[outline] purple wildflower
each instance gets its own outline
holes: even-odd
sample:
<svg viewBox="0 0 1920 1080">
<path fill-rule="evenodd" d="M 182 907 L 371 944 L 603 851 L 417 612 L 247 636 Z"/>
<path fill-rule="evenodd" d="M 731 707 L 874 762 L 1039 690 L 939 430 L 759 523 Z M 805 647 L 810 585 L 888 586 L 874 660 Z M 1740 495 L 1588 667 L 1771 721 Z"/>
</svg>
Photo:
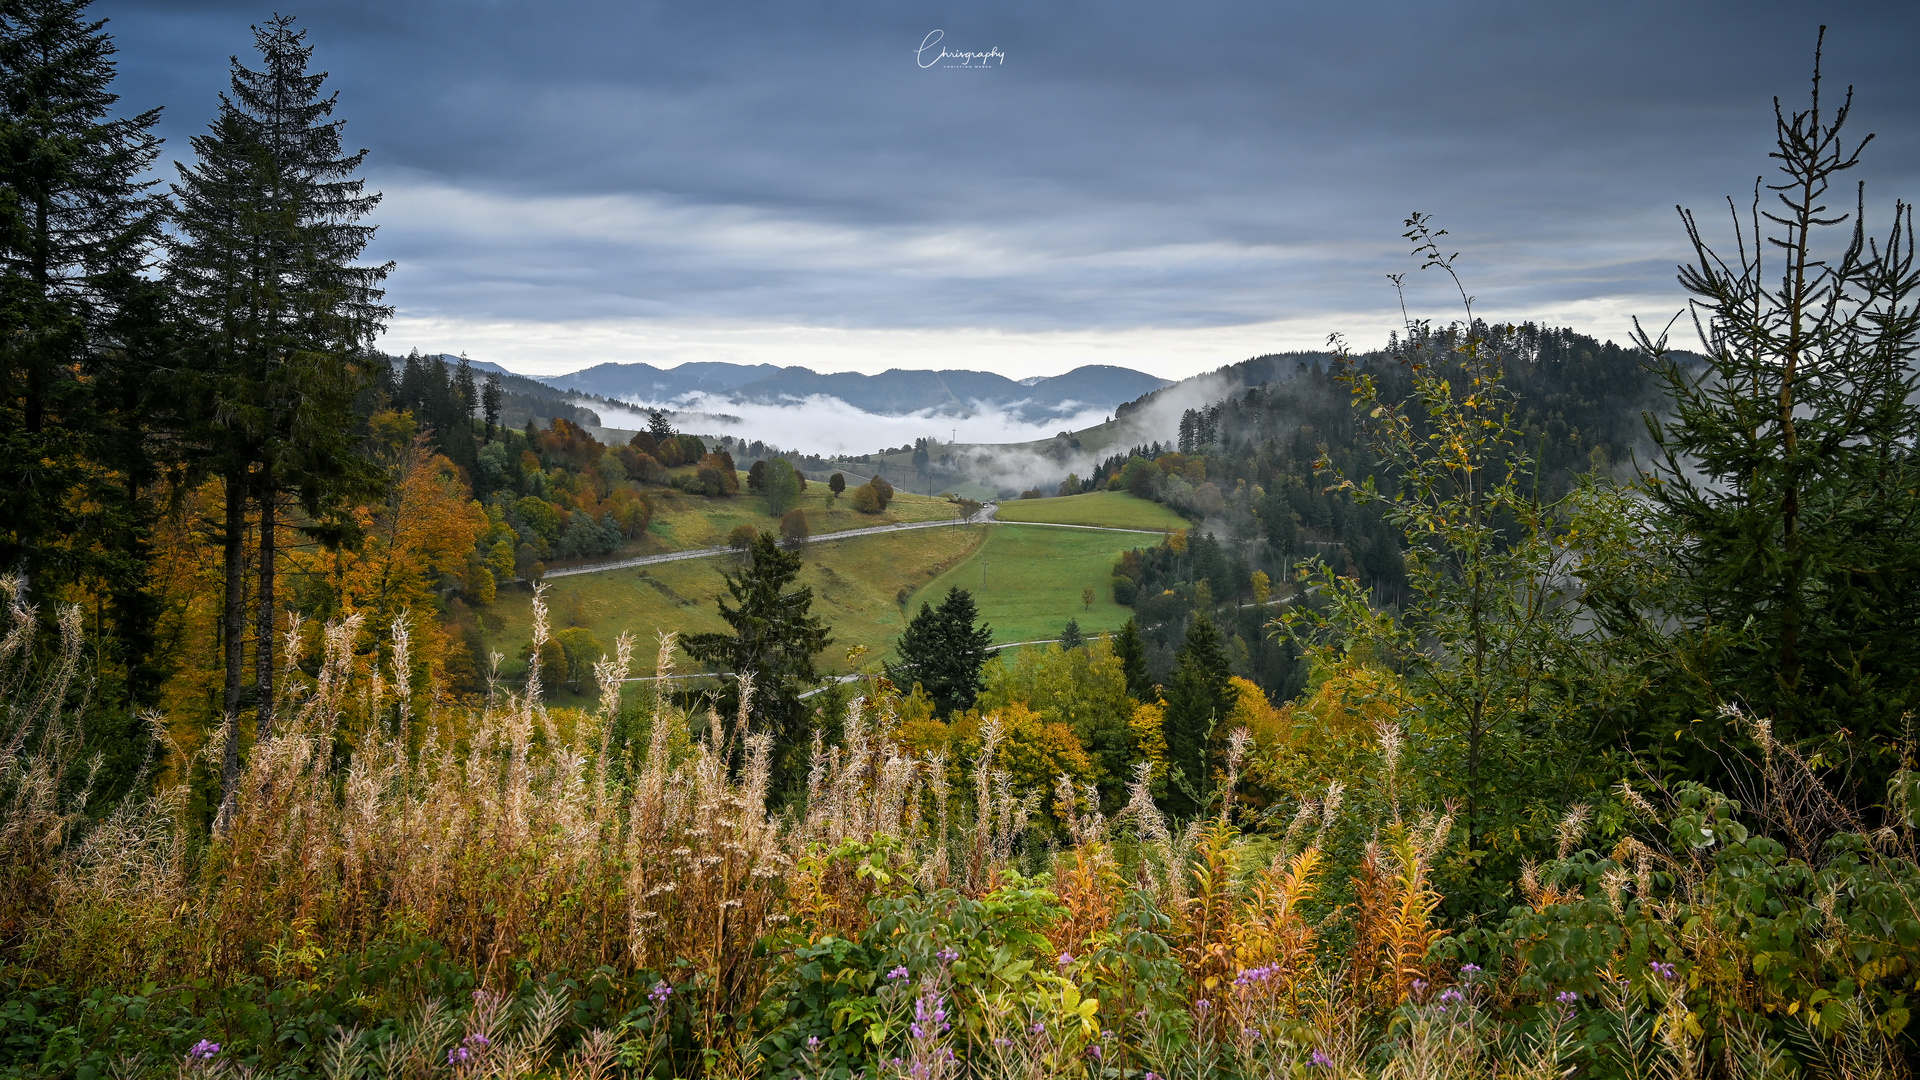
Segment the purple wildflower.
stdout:
<svg viewBox="0 0 1920 1080">
<path fill-rule="evenodd" d="M 902 965 L 896 967 L 888 972 L 886 977 L 890 980 L 899 980 L 908 978 L 910 974 L 909 970 L 906 966 Z"/>
<path fill-rule="evenodd" d="M 188 1057 L 192 1063 L 204 1063 L 209 1061 L 221 1051 L 220 1045 L 209 1040 L 202 1039 L 188 1050 Z"/>
<path fill-rule="evenodd" d="M 470 1051 L 464 1046 L 457 1046 L 449 1049 L 447 1056 L 447 1065 L 457 1067 L 468 1062 L 471 1057 Z"/>
<path fill-rule="evenodd" d="M 1451 1004 L 1460 1002 L 1464 1000 L 1464 994 L 1458 987 L 1451 987 L 1441 993 L 1439 997 L 1439 1001 L 1444 1004 Z"/>
<path fill-rule="evenodd" d="M 1482 972 L 1482 968 L 1478 964 L 1469 963 L 1461 966 L 1459 970 L 1460 978 L 1467 979 Z"/>
<path fill-rule="evenodd" d="M 1059 966 L 1064 967 L 1072 963 L 1074 959 L 1073 955 L 1069 952 L 1062 952 L 1058 958 L 1057 962 Z"/>
<path fill-rule="evenodd" d="M 936 955 L 943 964 L 949 964 L 957 960 L 961 954 L 950 946 L 942 948 Z"/>
<path fill-rule="evenodd" d="M 664 1006 L 672 992 L 672 987 L 663 980 L 657 982 L 649 992 L 648 996 L 656 1008 Z"/>
<path fill-rule="evenodd" d="M 1563 990 L 1557 995 L 1555 1000 L 1564 1007 L 1569 1010 L 1573 1009 L 1577 1004 L 1579 1000 L 1579 994 L 1569 990 Z"/>
<path fill-rule="evenodd" d="M 1324 1068 L 1332 1068 L 1334 1062 L 1325 1054 L 1319 1050 L 1315 1050 L 1311 1056 L 1310 1063 L 1313 1067 Z"/>
<path fill-rule="evenodd" d="M 805 1042 L 809 1051 L 817 1051 L 821 1044 L 820 1039 L 816 1036 L 809 1036 Z"/>
<path fill-rule="evenodd" d="M 1664 979 L 1671 981 L 1678 978 L 1677 968 L 1674 964 L 1660 961 L 1653 961 L 1648 965 L 1654 973 Z"/>
<path fill-rule="evenodd" d="M 484 1051 L 490 1047 L 490 1040 L 485 1034 L 475 1033 L 463 1038 L 463 1045 L 479 1051 Z"/>
</svg>

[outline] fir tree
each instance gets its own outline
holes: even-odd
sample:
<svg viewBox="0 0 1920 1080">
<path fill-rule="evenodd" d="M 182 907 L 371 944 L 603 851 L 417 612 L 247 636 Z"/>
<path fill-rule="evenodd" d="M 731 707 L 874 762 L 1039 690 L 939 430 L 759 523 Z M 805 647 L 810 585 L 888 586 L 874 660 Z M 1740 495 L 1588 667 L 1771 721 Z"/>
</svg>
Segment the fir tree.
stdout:
<svg viewBox="0 0 1920 1080">
<path fill-rule="evenodd" d="M 276 542 L 284 495 L 295 494 L 311 522 L 307 531 L 336 542 L 351 533 L 343 507 L 378 488 L 381 473 L 357 452 L 353 403 L 373 377 L 371 343 L 392 310 L 382 305 L 380 283 L 392 267 L 356 265 L 374 229 L 358 223 L 378 202 L 355 176 L 366 152 L 342 155 L 334 96 L 320 93 L 326 74 L 307 72 L 312 50 L 289 16 L 277 16 L 253 32 L 264 66 L 257 72 L 232 59 L 230 88 L 208 133 L 192 139 L 197 163 L 181 167 L 174 193 L 179 205 L 169 267 L 197 368 L 209 382 L 214 406 L 201 428 L 211 466 L 223 477 L 226 493 L 224 634 L 226 665 L 225 722 L 236 727 L 241 707 L 245 514 L 249 498 L 259 506 L 255 705 L 259 738 L 272 731 Z M 230 792 L 239 768 L 237 739 L 228 739 L 222 779 Z"/>
<path fill-rule="evenodd" d="M 889 669 L 890 677 L 902 685 L 920 684 L 933 699 L 938 714 L 944 717 L 956 710 L 970 708 L 985 684 L 981 674 L 989 654 L 992 638 L 991 629 L 984 623 L 976 627 L 977 609 L 970 592 L 954 586 L 936 609 L 925 603 L 901 636 L 895 648 L 902 661 Z"/>
<path fill-rule="evenodd" d="M 1086 643 L 1076 618 L 1069 618 L 1058 641 L 1058 643 L 1063 651 L 1081 648 Z"/>
</svg>

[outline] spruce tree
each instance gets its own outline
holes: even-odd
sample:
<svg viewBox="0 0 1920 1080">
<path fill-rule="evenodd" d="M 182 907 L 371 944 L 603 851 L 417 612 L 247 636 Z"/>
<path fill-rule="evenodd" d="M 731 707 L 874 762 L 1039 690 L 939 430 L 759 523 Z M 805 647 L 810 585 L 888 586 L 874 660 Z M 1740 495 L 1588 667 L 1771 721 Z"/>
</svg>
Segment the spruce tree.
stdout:
<svg viewBox="0 0 1920 1080">
<path fill-rule="evenodd" d="M 1232 702 L 1229 667 L 1217 633 L 1204 611 L 1196 614 L 1190 624 L 1169 686 L 1164 724 L 1170 770 L 1169 801 L 1172 812 L 1184 816 L 1196 815 L 1204 809 L 1211 787 L 1207 764 L 1208 748 L 1215 726 L 1228 715 Z"/>
<path fill-rule="evenodd" d="M 983 623 L 976 627 L 977 609 L 969 590 L 952 587 L 936 609 L 923 602 L 921 610 L 908 625 L 895 647 L 902 662 L 889 668 L 889 676 L 902 685 L 920 684 L 934 701 L 938 714 L 944 717 L 956 710 L 970 708 L 984 684 L 981 672 L 990 654 L 991 628 Z"/>
<path fill-rule="evenodd" d="M 0 295 L 8 331 L 0 345 L 0 470 L 0 568 L 27 573 L 31 586 L 47 570 L 61 583 L 85 576 L 85 555 L 74 542 L 89 530 L 88 506 L 68 496 L 85 485 L 99 456 L 102 413 L 98 375 L 119 375 L 132 345 L 112 333 L 127 310 L 156 241 L 164 206 L 140 177 L 158 153 L 158 108 L 130 117 L 113 116 L 114 47 L 101 22 L 83 19 L 86 0 L 19 0 L 0 7 L 0 219 Z"/>
<path fill-rule="evenodd" d="M 502 398 L 501 381 L 498 372 L 488 372 L 481 391 L 481 402 L 486 442 L 490 443 L 494 440 L 501 416 Z"/>
<path fill-rule="evenodd" d="M 808 740 L 807 707 L 798 695 L 817 679 L 812 657 L 831 643 L 828 626 L 811 613 L 811 587 L 790 588 L 803 565 L 799 555 L 781 550 L 772 533 L 760 532 L 750 547 L 748 563 L 738 575 L 722 571 L 725 586 L 735 605 L 719 600 L 719 613 L 733 633 L 706 632 L 686 635 L 682 644 L 688 655 L 724 671 L 751 677 L 753 685 L 748 714 L 751 730 L 773 735 L 776 795 L 785 799 L 798 790 L 803 777 L 802 760 Z M 739 702 L 738 681 L 728 681 L 718 706 L 723 716 L 737 716 Z"/>
<path fill-rule="evenodd" d="M 1135 618 L 1129 618 L 1115 637 L 1113 643 L 1114 652 L 1120 661 L 1125 675 L 1128 695 L 1143 702 L 1155 700 L 1155 689 L 1150 679 L 1146 661 L 1145 644 L 1139 632 Z"/>
<path fill-rule="evenodd" d="M 370 347 L 388 314 L 379 285 L 392 267 L 357 265 L 374 229 L 359 222 L 379 201 L 356 176 L 366 152 L 341 153 L 341 121 L 331 119 L 336 96 L 321 93 L 326 74 L 307 72 L 312 50 L 289 16 L 276 16 L 253 32 L 264 65 L 257 72 L 232 58 L 230 87 L 208 132 L 191 140 L 197 157 L 172 188 L 179 206 L 169 268 L 195 360 L 214 402 L 201 426 L 208 462 L 224 480 L 227 505 L 224 537 L 225 722 L 236 731 L 242 703 L 246 505 L 259 506 L 255 700 L 258 738 L 272 734 L 276 537 L 286 495 L 293 494 L 310 520 L 306 531 L 336 543 L 352 534 L 343 507 L 377 489 L 380 473 L 357 451 L 353 403 L 384 361 Z M 237 738 L 229 738 L 222 779 L 229 794 L 238 772 Z"/>
<path fill-rule="evenodd" d="M 1878 801 L 1909 742 L 1910 718 L 1920 706 L 1920 654 L 1911 639 L 1920 614 L 1920 478 L 1913 453 L 1920 436 L 1920 311 L 1911 208 L 1901 203 L 1870 233 L 1862 185 L 1851 207 L 1826 205 L 1832 184 L 1856 165 L 1870 136 L 1849 144 L 1842 134 L 1851 108 L 1851 89 L 1837 110 L 1824 111 L 1817 49 L 1811 102 L 1802 112 L 1775 107 L 1777 176 L 1734 214 L 1732 243 L 1716 249 L 1690 212 L 1681 214 L 1695 256 L 1679 277 L 1690 294 L 1706 366 L 1697 374 L 1643 333 L 1674 406 L 1663 422 L 1649 421 L 1663 464 L 1648 492 L 1660 516 L 1658 535 L 1673 537 L 1673 586 L 1646 600 L 1638 620 L 1626 620 L 1627 605 L 1611 605 L 1617 629 L 1629 628 L 1675 656 L 1666 696 L 1652 704 L 1657 720 L 1640 734 L 1660 754 L 1695 751 L 1678 765 L 1689 775 L 1708 777 L 1726 767 L 1718 740 L 1676 740 L 1669 732 L 1698 728 L 1703 680 L 1718 700 L 1738 702 L 1807 758 L 1840 766 L 1860 802 Z"/>
<path fill-rule="evenodd" d="M 159 678 L 149 659 L 157 606 L 148 590 L 148 536 L 156 511 L 148 494 L 172 457 L 162 291 L 143 273 L 153 258 L 166 205 L 142 176 L 158 154 L 158 108 L 130 116 L 116 116 L 114 46 L 101 21 L 86 19 L 87 0 L 11 0 L 0 7 L 0 317 L 6 328 L 0 339 L 0 573 L 22 573 L 36 597 L 50 598 L 73 584 L 107 597 L 111 638 L 103 643 L 112 698 L 124 697 L 129 712 L 150 703 Z M 138 756 L 139 726 L 123 747 L 107 747 L 110 780 L 125 779 L 114 749 Z M 42 602 L 43 618 L 54 618 L 58 604 Z"/>
</svg>

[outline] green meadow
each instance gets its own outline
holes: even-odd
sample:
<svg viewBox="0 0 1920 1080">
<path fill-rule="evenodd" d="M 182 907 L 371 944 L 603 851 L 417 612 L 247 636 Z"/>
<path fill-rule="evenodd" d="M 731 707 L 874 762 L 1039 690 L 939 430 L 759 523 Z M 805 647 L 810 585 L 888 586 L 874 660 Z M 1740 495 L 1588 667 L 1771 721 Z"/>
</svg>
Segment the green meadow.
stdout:
<svg viewBox="0 0 1920 1080">
<path fill-rule="evenodd" d="M 936 602 L 954 585 L 974 593 L 983 619 L 991 626 L 996 643 L 1057 638 L 1068 618 L 1078 619 L 1083 633 L 1118 629 L 1133 612 L 1113 602 L 1110 584 L 1114 559 L 1125 550 L 1158 542 L 1154 537 L 1130 533 L 1005 525 L 996 525 L 968 558 L 932 578 L 909 601 L 914 612 L 922 602 Z M 1092 605 L 1083 604 L 1082 589 L 1093 589 Z M 948 530 L 923 530 L 921 535 Z"/>
<path fill-rule="evenodd" d="M 1120 491 L 1101 491 L 1063 497 L 1004 501 L 999 504 L 995 515 L 999 520 L 1099 526 L 1151 530 L 1177 530 L 1187 528 L 1190 522 L 1166 506 Z M 1137 540 L 1128 547 L 1141 546 Z"/>
</svg>

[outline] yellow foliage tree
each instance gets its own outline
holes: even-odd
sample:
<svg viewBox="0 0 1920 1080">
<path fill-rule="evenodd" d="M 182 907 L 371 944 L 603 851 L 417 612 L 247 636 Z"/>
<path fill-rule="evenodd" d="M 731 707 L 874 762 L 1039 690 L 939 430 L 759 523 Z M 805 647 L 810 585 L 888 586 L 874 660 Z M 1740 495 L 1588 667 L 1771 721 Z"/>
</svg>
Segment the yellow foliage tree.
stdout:
<svg viewBox="0 0 1920 1080">
<path fill-rule="evenodd" d="M 1151 767 L 1149 781 L 1157 788 L 1165 782 L 1167 771 L 1166 755 L 1167 747 L 1164 730 L 1165 703 L 1157 700 L 1153 702 L 1135 702 L 1128 724 L 1130 733 L 1130 748 L 1136 761 L 1146 761 Z"/>
</svg>

